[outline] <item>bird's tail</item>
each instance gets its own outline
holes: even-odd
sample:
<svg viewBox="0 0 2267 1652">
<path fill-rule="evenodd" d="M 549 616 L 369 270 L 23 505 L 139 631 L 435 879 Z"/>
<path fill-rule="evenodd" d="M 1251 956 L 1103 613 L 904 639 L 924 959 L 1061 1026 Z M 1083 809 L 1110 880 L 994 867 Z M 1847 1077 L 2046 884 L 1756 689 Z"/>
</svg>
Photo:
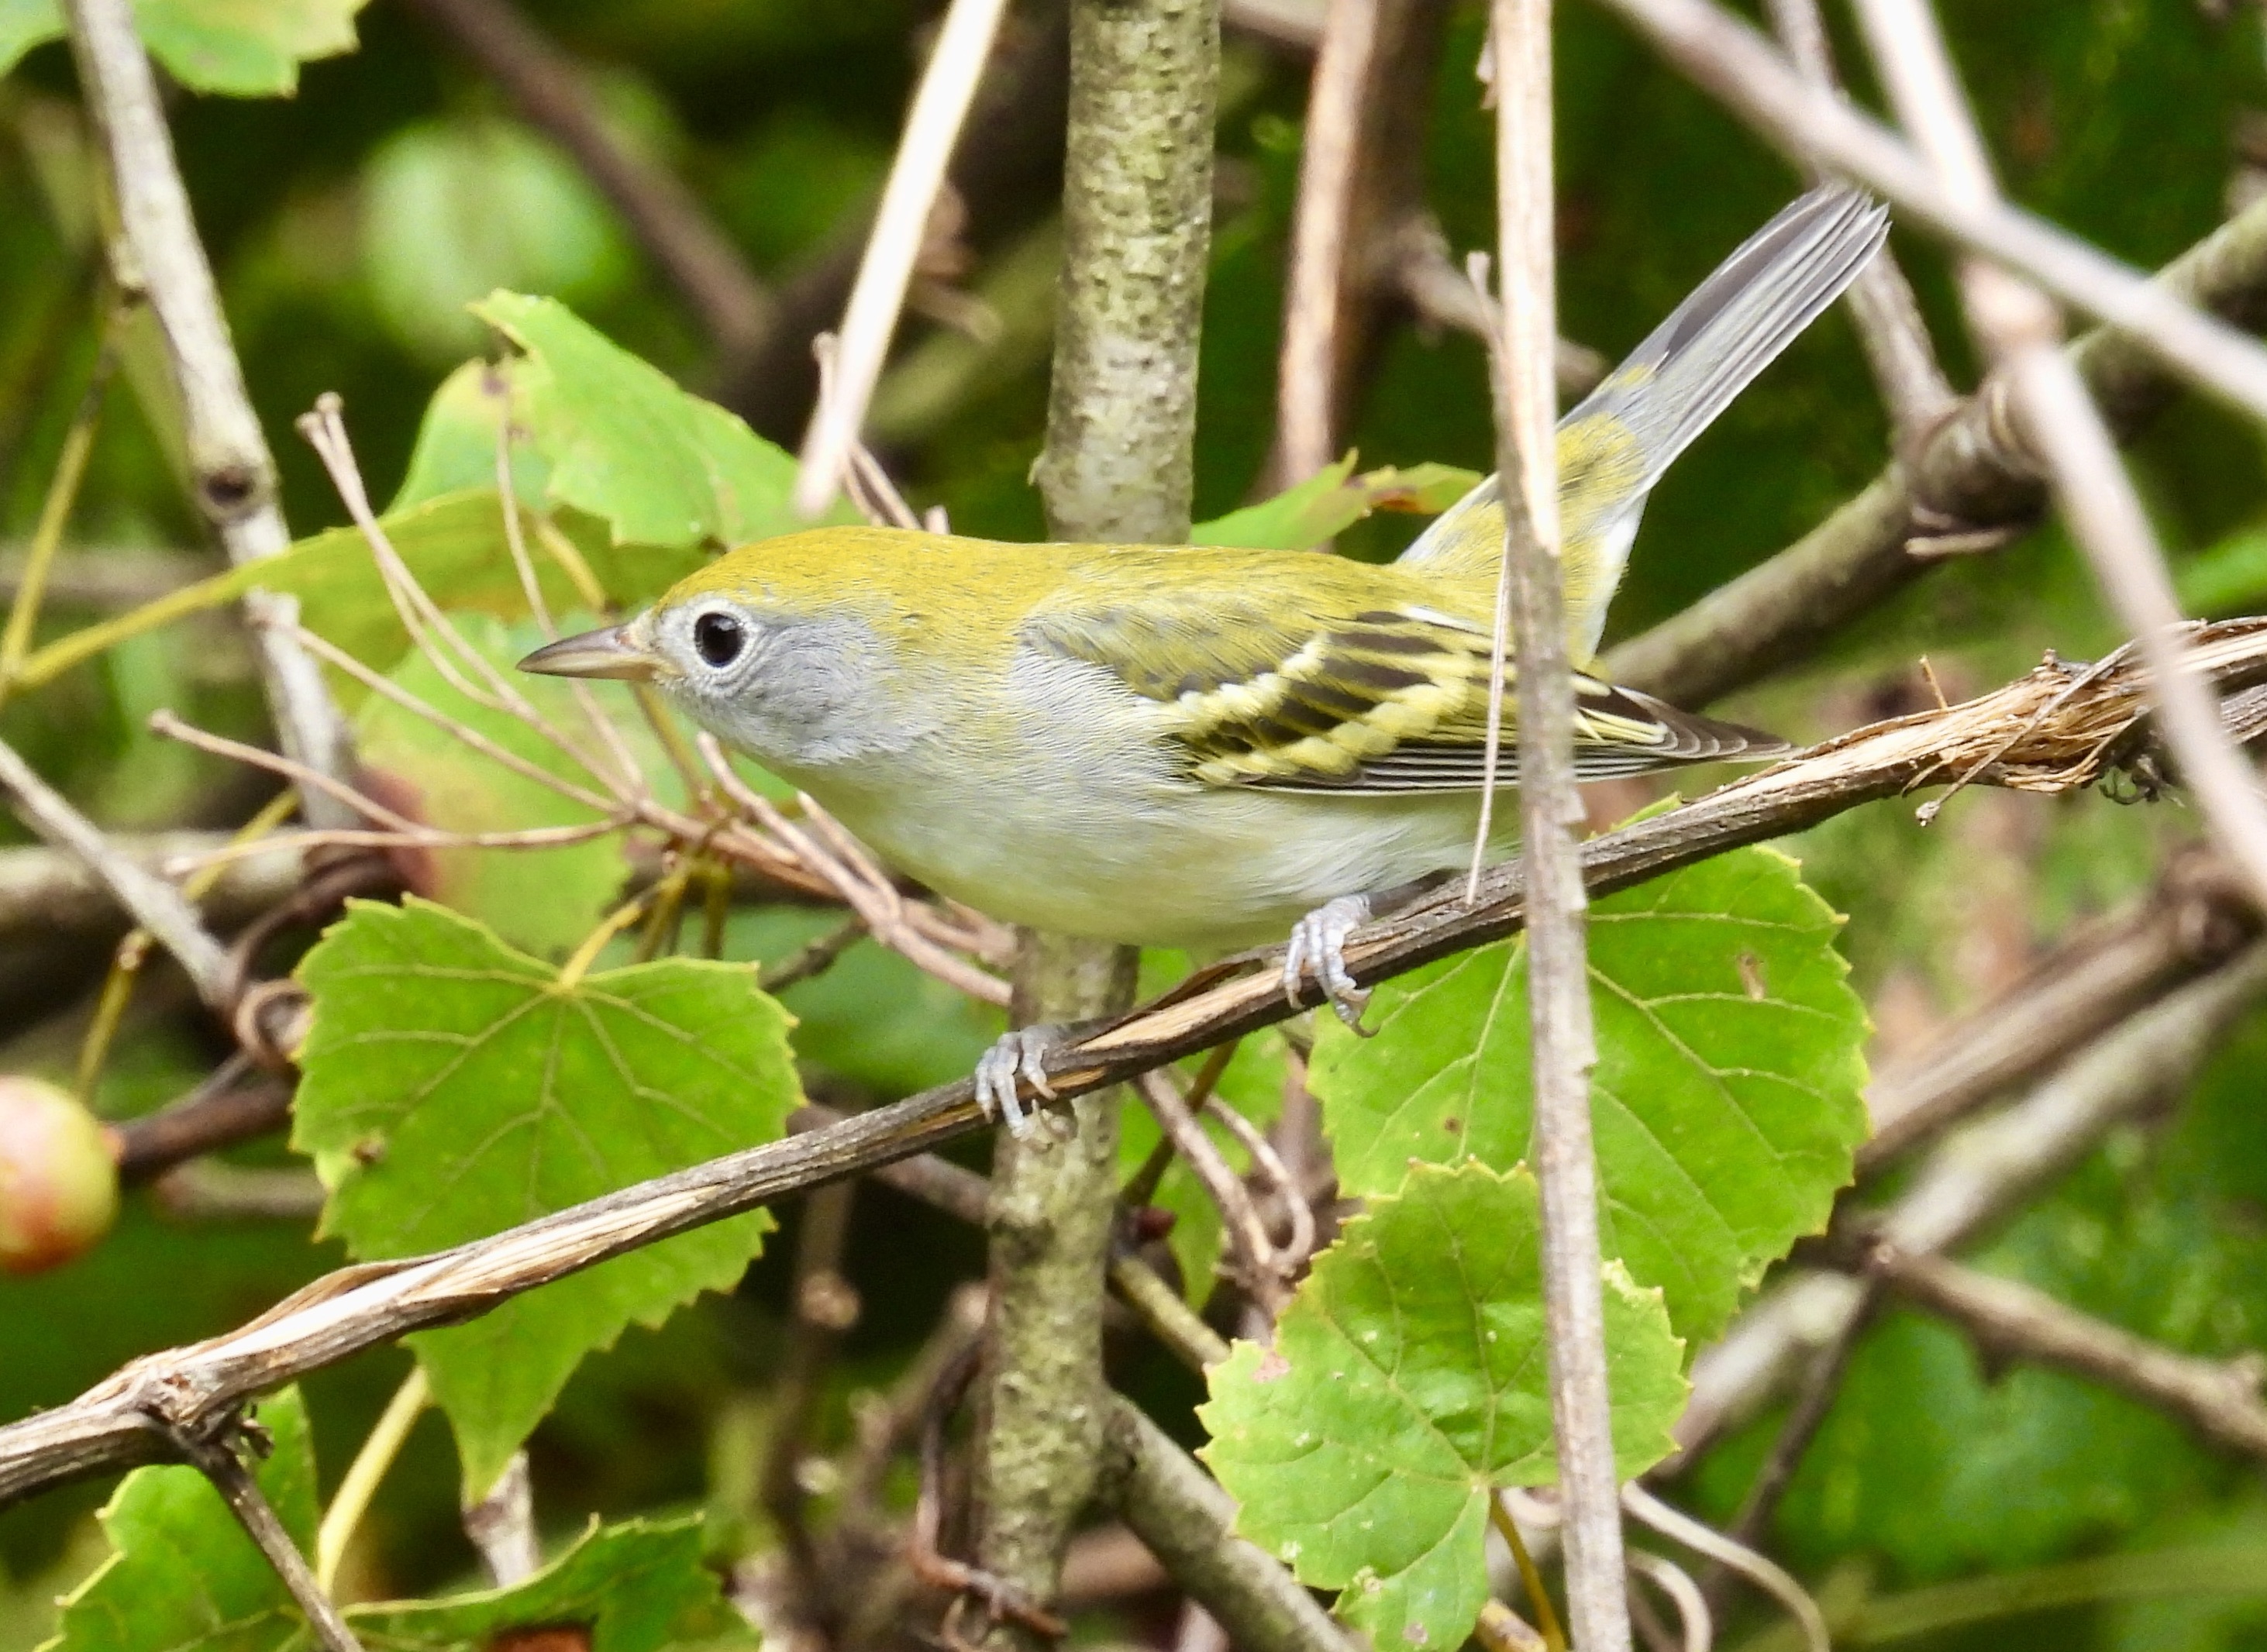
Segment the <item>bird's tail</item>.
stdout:
<svg viewBox="0 0 2267 1652">
<path fill-rule="evenodd" d="M 1887 237 L 1887 208 L 1852 187 L 1838 185 L 1816 189 L 1786 208 L 1736 250 L 1561 422 L 1558 430 L 1560 523 L 1569 643 L 1578 663 L 1593 656 L 1649 491 L 1676 457 L 1851 283 Z M 1427 565 L 1447 578 L 1492 576 L 1500 553 L 1504 527 L 1499 479 L 1491 476 L 1436 520 L 1402 557 L 1404 564 Z"/>
</svg>

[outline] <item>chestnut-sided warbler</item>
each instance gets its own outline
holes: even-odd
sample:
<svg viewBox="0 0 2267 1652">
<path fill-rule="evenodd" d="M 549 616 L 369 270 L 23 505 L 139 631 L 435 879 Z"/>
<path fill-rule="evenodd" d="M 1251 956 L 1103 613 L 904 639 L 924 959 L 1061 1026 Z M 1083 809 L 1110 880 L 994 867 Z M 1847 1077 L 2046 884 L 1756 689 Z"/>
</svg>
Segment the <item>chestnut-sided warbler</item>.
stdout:
<svg viewBox="0 0 2267 1652">
<path fill-rule="evenodd" d="M 1290 938 L 1286 990 L 1313 974 L 1352 1024 L 1365 997 L 1346 970 L 1341 945 L 1380 896 L 1463 864 L 1471 854 L 1482 773 L 1494 590 L 1505 525 L 1493 478 L 1442 515 L 1395 565 L 1372 566 L 1309 552 L 1069 544 L 1005 544 L 883 528 L 829 526 L 732 550 L 627 623 L 555 642 L 521 662 L 532 672 L 652 681 L 697 721 L 815 798 L 888 862 L 943 894 L 1021 924 L 1119 942 L 1217 950 Z M 1559 425 L 1559 457 L 1568 640 L 1578 665 L 1591 661 L 1648 491 L 1676 455 L 1852 281 L 1887 234 L 1886 211 L 1850 188 L 1828 186 L 1795 201 L 1740 248 Z M 1587 673 L 1577 677 L 1576 772 L 1586 779 L 1783 750 L 1772 737 L 1689 714 Z M 1018 1072 L 1044 1095 L 1043 1028 L 1006 1039 L 979 1071 L 979 1097 L 1019 1126 Z M 1515 746 L 1506 738 L 1497 775 L 1516 783 Z"/>
</svg>

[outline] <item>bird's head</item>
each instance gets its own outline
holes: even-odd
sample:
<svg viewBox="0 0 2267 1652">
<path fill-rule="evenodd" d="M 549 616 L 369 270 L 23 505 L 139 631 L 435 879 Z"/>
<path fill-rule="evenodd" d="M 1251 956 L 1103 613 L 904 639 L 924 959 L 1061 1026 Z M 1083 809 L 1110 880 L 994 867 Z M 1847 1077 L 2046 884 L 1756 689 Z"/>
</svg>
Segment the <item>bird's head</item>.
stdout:
<svg viewBox="0 0 2267 1652">
<path fill-rule="evenodd" d="M 842 559 L 853 548 L 834 543 L 846 530 L 827 530 L 767 541 L 734 551 L 678 584 L 645 611 L 622 624 L 572 636 L 537 650 L 519 662 L 520 669 L 539 674 L 650 683 L 727 743 L 785 769 L 828 768 L 901 745 L 914 732 L 903 691 L 903 616 L 884 588 L 854 575 Z"/>
</svg>

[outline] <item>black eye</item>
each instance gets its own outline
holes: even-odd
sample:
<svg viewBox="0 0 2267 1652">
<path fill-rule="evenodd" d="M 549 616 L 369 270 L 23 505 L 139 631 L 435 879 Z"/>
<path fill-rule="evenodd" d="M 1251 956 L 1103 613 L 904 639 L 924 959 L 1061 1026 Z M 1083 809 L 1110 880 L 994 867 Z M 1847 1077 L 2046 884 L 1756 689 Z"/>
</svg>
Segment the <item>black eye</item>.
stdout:
<svg viewBox="0 0 2267 1652">
<path fill-rule="evenodd" d="M 696 651 L 709 667 L 720 669 L 729 666 L 742 654 L 745 640 L 745 630 L 740 621 L 727 614 L 713 612 L 701 616 L 695 622 L 693 632 Z"/>
</svg>

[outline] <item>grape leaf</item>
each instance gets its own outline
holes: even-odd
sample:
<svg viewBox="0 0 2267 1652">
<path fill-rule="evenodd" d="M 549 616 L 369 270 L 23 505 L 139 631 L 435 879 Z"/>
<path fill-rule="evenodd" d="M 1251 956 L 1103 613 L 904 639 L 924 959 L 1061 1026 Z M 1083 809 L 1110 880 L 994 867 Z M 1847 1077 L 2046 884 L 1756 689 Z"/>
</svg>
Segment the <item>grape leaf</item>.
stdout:
<svg viewBox="0 0 2267 1652">
<path fill-rule="evenodd" d="M 58 1634 L 42 1652 L 271 1652 L 291 1642 L 304 1625 L 284 1585 L 202 1473 L 189 1466 L 138 1468 L 123 1480 L 99 1517 L 114 1553 L 62 1604 Z M 317 1524 L 315 1466 L 304 1407 L 295 1386 L 260 1402 L 253 1421 L 268 1436 L 273 1449 L 254 1468 L 256 1480 L 287 1531 L 304 1553 L 312 1549 Z"/>
<path fill-rule="evenodd" d="M 410 646 L 363 534 L 348 526 L 301 539 L 278 556 L 212 576 L 108 620 L 82 628 L 33 653 L 16 680 L 26 688 L 38 687 L 109 647 L 190 615 L 234 604 L 255 587 L 299 597 L 304 624 L 360 660 L 383 669 L 401 658 Z M 528 615 L 523 584 L 510 556 L 498 493 L 484 486 L 438 495 L 382 519 L 390 541 L 428 592 L 444 608 L 519 618 Z M 604 525 L 572 511 L 561 511 L 554 523 L 613 603 L 642 604 L 701 565 L 698 552 L 613 544 Z M 526 519 L 529 551 L 547 600 L 556 611 L 581 600 L 579 589 L 542 541 L 532 517 Z M 337 676 L 331 679 L 348 705 L 359 701 L 360 687 Z"/>
<path fill-rule="evenodd" d="M 312 1155 L 329 1193 L 323 1224 L 361 1258 L 396 1258 L 454 1245 L 693 1163 L 776 1138 L 800 1098 L 786 1039 L 787 1018 L 742 966 L 673 957 L 566 981 L 550 967 L 506 946 L 487 927 L 413 897 L 400 907 L 358 902 L 304 960 L 297 973 L 313 1003 L 295 1115 L 294 1146 Z M 755 1211 L 646 1248 L 506 1303 L 477 1321 L 410 1339 L 455 1431 L 469 1492 L 480 1495 L 541 1417 L 585 1353 L 609 1345 L 632 1322 L 652 1325 L 702 1290 L 729 1289 L 759 1247 L 770 1217 Z"/>
<path fill-rule="evenodd" d="M 579 1632 L 578 1644 L 603 1652 L 660 1652 L 679 1647 L 753 1648 L 756 1632 L 724 1599 L 715 1576 L 702 1565 L 702 1521 L 698 1516 L 668 1520 L 635 1520 L 588 1530 L 576 1544 L 532 1576 L 508 1588 L 436 1600 L 361 1605 L 347 1612 L 349 1626 L 370 1652 L 480 1652 L 512 1644 L 515 1634 L 571 1626 Z"/>
<path fill-rule="evenodd" d="M 1399 1193 L 1376 1199 L 1318 1258 L 1279 1322 L 1273 1349 L 1243 1341 L 1209 1375 L 1212 1399 L 1199 1413 L 1213 1440 L 1200 1453 L 1239 1504 L 1237 1531 L 1285 1561 L 1307 1584 L 1339 1590 L 1338 1613 L 1380 1646 L 1457 1646 L 1475 1622 L 1487 1587 L 1483 1544 L 1492 1489 L 1554 1479 L 1536 1182 L 1523 1168 L 1502 1173 L 1470 1161 L 1453 1168 L 1414 1166 Z M 1681 1355 L 1658 1292 L 1640 1290 L 1610 1262 L 1605 1270 L 1604 1316 L 1618 1469 L 1627 1477 L 1666 1456 L 1685 1394 Z"/>
<path fill-rule="evenodd" d="M 1726 854 L 1598 902 L 1591 910 L 1588 949 L 1599 1058 L 1592 1085 L 1603 1244 L 1641 1283 L 1661 1286 L 1679 1334 L 1698 1342 L 1721 1331 L 1744 1288 L 1798 1236 L 1822 1225 L 1865 1129 L 1862 1046 L 1868 1023 L 1833 943 L 1838 919 L 1801 881 L 1793 860 L 1768 847 Z M 1453 1162 L 1469 1156 L 1503 1168 L 1529 1158 L 1531 1108 L 1523 939 L 1461 954 L 1380 987 L 1368 1017 L 1378 1035 L 1360 1042 L 1324 1018 L 1310 1080 L 1334 1143 L 1343 1187 L 1359 1195 L 1390 1191 L 1412 1161 Z"/>
<path fill-rule="evenodd" d="M 395 852 L 415 891 L 487 924 L 512 946 L 545 955 L 563 954 L 591 932 L 621 890 L 629 869 L 620 833 L 547 848 L 451 847 Z M 468 833 L 585 824 L 602 818 L 600 812 L 510 769 L 424 718 L 378 694 L 367 698 L 356 720 L 356 748 L 365 792 L 424 824 Z M 588 771 L 524 720 L 483 705 L 459 691 L 424 653 L 412 653 L 388 676 L 393 683 L 539 769 L 591 791 L 596 784 Z M 604 755 L 569 684 L 556 679 L 518 676 L 513 684 L 553 726 Z M 485 615 L 455 616 L 459 632 L 485 658 L 505 668 L 546 640 L 532 625 L 508 627 Z M 620 738 L 633 748 L 653 743 L 642 726 L 619 726 Z M 617 703 L 610 698 L 599 709 L 605 716 Z M 657 774 L 661 763 L 641 765 Z"/>
<path fill-rule="evenodd" d="M 463 362 L 443 380 L 427 404 L 401 485 L 386 509 L 389 517 L 442 495 L 462 489 L 487 488 L 495 486 L 497 433 L 512 395 L 518 362 L 492 362 L 478 359 Z M 511 451 L 514 493 L 523 502 L 545 497 L 550 468 L 529 441 L 515 440 Z"/>
<path fill-rule="evenodd" d="M 136 0 L 137 29 L 150 54 L 176 78 L 193 90 L 240 96 L 288 96 L 297 90 L 300 62 L 351 52 L 358 45 L 353 19 L 367 0 Z M 4 74 L 31 47 L 66 33 L 60 0 L 0 0 L 0 74 Z"/>
<path fill-rule="evenodd" d="M 516 382 L 525 389 L 521 414 L 551 467 L 549 498 L 607 521 L 617 540 L 664 546 L 723 548 L 815 525 L 796 513 L 789 501 L 797 471 L 795 460 L 728 411 L 686 393 L 657 369 L 616 346 L 557 302 L 499 290 L 473 308 L 525 354 Z"/>
<path fill-rule="evenodd" d="M 1434 513 L 1445 509 L 1482 479 L 1478 473 L 1431 462 L 1405 469 L 1385 468 L 1354 476 L 1354 456 L 1351 455 L 1276 496 L 1192 528 L 1192 545 L 1301 550 L 1321 544 L 1381 508 Z"/>
</svg>

